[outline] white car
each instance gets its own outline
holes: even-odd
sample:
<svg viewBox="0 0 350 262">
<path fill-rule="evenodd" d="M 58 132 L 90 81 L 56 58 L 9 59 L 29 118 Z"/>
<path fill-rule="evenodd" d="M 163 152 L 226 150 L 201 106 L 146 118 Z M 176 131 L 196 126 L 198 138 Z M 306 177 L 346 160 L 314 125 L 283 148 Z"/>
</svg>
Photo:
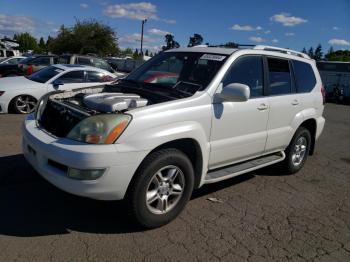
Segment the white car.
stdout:
<svg viewBox="0 0 350 262">
<path fill-rule="evenodd" d="M 21 56 L 14 56 L 12 57 L 4 58 L 0 58 L 0 64 L 17 64 L 22 60 L 26 58 L 27 57 Z"/>
<path fill-rule="evenodd" d="M 206 184 L 224 180 L 279 162 L 283 163 L 286 173 L 295 173 L 302 168 L 308 156 L 313 154 L 316 141 L 324 129 L 325 120 L 322 115 L 324 107 L 324 92 L 315 61 L 300 52 L 268 46 L 258 46 L 248 49 L 236 49 L 205 47 L 175 49 L 160 53 L 126 77 L 103 89 L 89 88 L 79 91 L 48 95 L 40 101 L 36 113 L 28 116 L 23 126 L 23 152 L 30 164 L 48 181 L 64 191 L 81 196 L 103 200 L 125 199 L 134 219 L 142 225 L 150 228 L 164 225 L 176 217 L 186 205 L 194 189 Z"/>
<path fill-rule="evenodd" d="M 70 90 L 83 87 L 92 86 L 100 86 L 113 81 L 117 78 L 115 75 L 105 70 L 89 66 L 75 65 L 54 65 L 45 68 L 29 76 L 24 76 L 1 78 L 0 81 L 0 113 L 7 113 L 10 111 L 17 113 L 29 113 L 33 112 L 38 100 L 46 93 L 59 90 L 59 91 Z"/>
</svg>

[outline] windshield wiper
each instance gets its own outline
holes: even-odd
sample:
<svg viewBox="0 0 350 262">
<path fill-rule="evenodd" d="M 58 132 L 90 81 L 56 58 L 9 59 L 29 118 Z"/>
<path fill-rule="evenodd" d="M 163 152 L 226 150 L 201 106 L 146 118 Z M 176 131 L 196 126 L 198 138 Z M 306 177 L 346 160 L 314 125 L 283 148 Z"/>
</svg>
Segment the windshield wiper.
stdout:
<svg viewBox="0 0 350 262">
<path fill-rule="evenodd" d="M 174 89 L 181 84 L 196 86 L 198 86 L 198 87 L 197 91 L 198 90 L 202 88 L 202 85 L 201 84 L 191 83 L 193 82 L 182 81 L 178 81 L 172 88 Z"/>
</svg>

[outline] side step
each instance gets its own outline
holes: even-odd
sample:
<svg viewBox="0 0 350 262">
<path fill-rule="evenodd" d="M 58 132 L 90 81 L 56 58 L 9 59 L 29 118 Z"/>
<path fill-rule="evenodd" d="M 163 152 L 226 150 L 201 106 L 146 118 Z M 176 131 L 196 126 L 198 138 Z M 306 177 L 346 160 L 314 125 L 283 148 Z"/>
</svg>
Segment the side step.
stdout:
<svg viewBox="0 0 350 262">
<path fill-rule="evenodd" d="M 210 170 L 207 174 L 205 178 L 205 183 L 212 183 L 216 182 L 237 176 L 257 169 L 283 161 L 286 157 L 284 152 L 282 151 L 280 152 L 264 156 L 243 162 L 236 164 L 216 169 Z"/>
</svg>

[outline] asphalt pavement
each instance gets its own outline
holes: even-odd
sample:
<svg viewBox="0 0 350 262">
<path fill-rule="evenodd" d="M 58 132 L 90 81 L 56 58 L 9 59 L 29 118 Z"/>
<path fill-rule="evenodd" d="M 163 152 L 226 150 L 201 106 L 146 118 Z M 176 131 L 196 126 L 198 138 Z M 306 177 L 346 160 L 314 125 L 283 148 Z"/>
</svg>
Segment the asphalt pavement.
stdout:
<svg viewBox="0 0 350 262">
<path fill-rule="evenodd" d="M 127 216 L 122 202 L 102 202 L 79 197 L 60 191 L 40 177 L 26 162 L 21 152 L 21 126 L 23 115 L 0 115 L 0 261 L 212 261 L 350 261 L 350 106 L 327 104 L 325 111 L 326 123 L 325 130 L 317 144 L 315 154 L 309 158 L 302 171 L 293 175 L 287 175 L 276 165 L 216 184 L 207 185 L 193 193 L 193 197 L 182 214 L 173 222 L 161 228 L 146 231 L 131 223 Z M 211 201 L 207 198 L 215 198 L 221 201 Z"/>
</svg>

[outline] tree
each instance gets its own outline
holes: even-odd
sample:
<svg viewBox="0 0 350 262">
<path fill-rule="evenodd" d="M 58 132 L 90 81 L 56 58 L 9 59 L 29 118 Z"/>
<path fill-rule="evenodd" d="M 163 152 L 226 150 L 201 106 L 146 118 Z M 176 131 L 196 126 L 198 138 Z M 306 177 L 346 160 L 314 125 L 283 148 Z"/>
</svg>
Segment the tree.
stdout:
<svg viewBox="0 0 350 262">
<path fill-rule="evenodd" d="M 129 47 L 125 49 L 120 52 L 122 56 L 133 56 L 133 50 Z"/>
<path fill-rule="evenodd" d="M 179 43 L 174 40 L 174 36 L 170 34 L 166 34 L 168 35 L 165 35 L 165 39 L 166 45 L 161 47 L 163 51 L 175 48 L 179 48 L 180 47 Z"/>
<path fill-rule="evenodd" d="M 323 56 L 322 47 L 320 43 L 316 48 L 314 54 L 314 59 L 317 61 L 321 60 Z"/>
<path fill-rule="evenodd" d="M 307 54 L 307 51 L 305 47 L 304 47 L 302 51 L 302 53 Z"/>
<path fill-rule="evenodd" d="M 116 34 L 111 27 L 101 23 L 94 20 L 89 20 L 79 21 L 79 19 L 73 27 L 68 28 L 63 25 L 61 27 L 56 38 L 52 42 L 51 47 L 51 51 L 57 54 L 67 53 L 65 52 L 82 54 L 93 53 L 97 54 L 101 56 L 110 55 L 117 55 L 119 52 Z"/>
<path fill-rule="evenodd" d="M 148 48 L 145 52 L 145 56 L 149 56 L 149 51 Z"/>
<path fill-rule="evenodd" d="M 136 48 L 133 54 L 133 59 L 140 59 L 141 56 L 142 58 L 142 53 L 137 50 L 139 49 Z"/>
<path fill-rule="evenodd" d="M 194 34 L 193 37 L 190 37 L 188 47 L 192 47 L 194 46 L 201 45 L 203 41 L 203 37 L 199 34 Z"/>
<path fill-rule="evenodd" d="M 314 58 L 314 52 L 313 47 L 310 47 L 309 51 L 308 52 L 309 57 L 310 55 L 310 58 Z"/>
<path fill-rule="evenodd" d="M 18 42 L 19 46 L 19 50 L 22 52 L 26 52 L 34 50 L 36 50 L 38 46 L 37 41 L 35 38 L 28 33 L 26 32 L 27 33 L 23 33 L 16 35 L 14 35 L 14 40 L 16 40 Z"/>
<path fill-rule="evenodd" d="M 332 51 L 334 49 L 332 48 L 331 52 L 328 52 L 325 57 L 329 61 L 337 61 L 350 62 L 350 51 L 348 50 L 343 50 Z"/>
<path fill-rule="evenodd" d="M 46 43 L 45 42 L 42 36 L 39 41 L 38 47 L 36 51 L 35 49 L 36 53 L 43 53 L 47 51 Z"/>
<path fill-rule="evenodd" d="M 224 47 L 231 48 L 238 48 L 238 44 L 234 42 L 228 42 L 224 44 Z"/>
</svg>

